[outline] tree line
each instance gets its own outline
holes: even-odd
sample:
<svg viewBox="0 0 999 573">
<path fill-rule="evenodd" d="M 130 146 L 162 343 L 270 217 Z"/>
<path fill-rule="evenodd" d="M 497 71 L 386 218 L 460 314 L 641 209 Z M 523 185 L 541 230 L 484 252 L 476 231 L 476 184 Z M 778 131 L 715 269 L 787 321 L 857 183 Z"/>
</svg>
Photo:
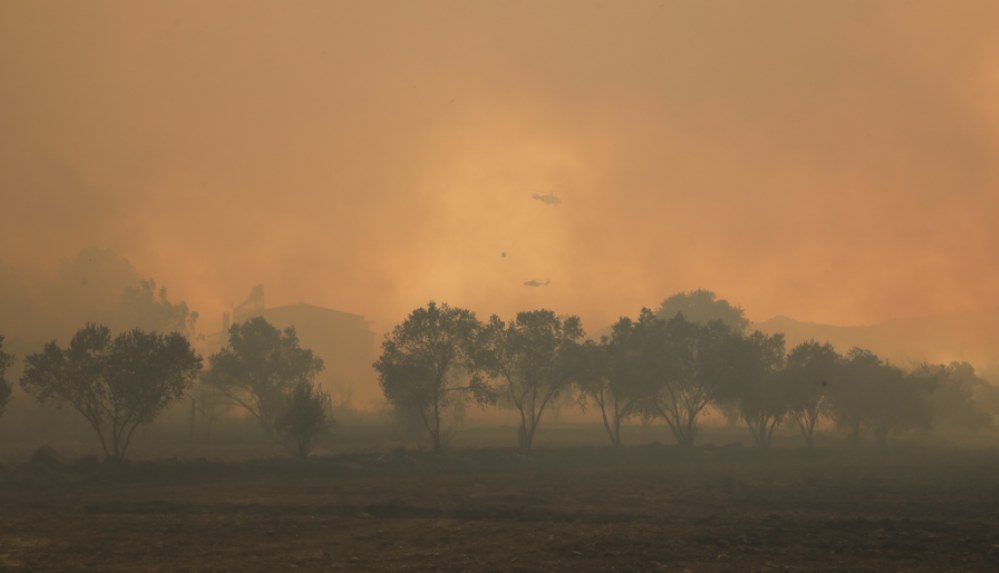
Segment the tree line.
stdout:
<svg viewBox="0 0 999 573">
<path fill-rule="evenodd" d="M 831 345 L 808 340 L 788 350 L 783 335 L 752 331 L 742 311 L 706 290 L 672 295 L 655 312 L 643 308 L 635 318 L 623 317 L 596 339 L 586 339 L 580 318 L 542 310 L 521 312 L 508 322 L 495 315 L 481 322 L 472 311 L 433 302 L 414 310 L 383 339 L 381 356 L 373 365 L 388 404 L 398 416 L 419 428 L 435 450 L 444 449 L 454 428 L 448 424 L 456 412 L 472 405 L 510 407 L 518 416 L 516 440 L 520 448 L 531 449 L 543 420 L 553 409 L 571 403 L 597 411 L 610 444 L 622 446 L 622 426 L 634 419 L 663 422 L 680 446 L 695 445 L 700 421 L 711 408 L 746 428 L 756 446 L 769 449 L 778 426 L 795 427 L 808 448 L 814 447 L 816 430 L 825 419 L 844 431 L 854 446 L 869 436 L 883 445 L 893 433 L 935 426 L 968 431 L 992 426 L 992 413 L 984 405 L 987 399 L 999 405 L 999 392 L 966 363 L 919 365 L 906 371 L 859 347 L 840 355 Z M 63 347 L 52 341 L 26 358 L 20 387 L 37 401 L 75 410 L 93 429 L 108 459 L 124 459 L 137 428 L 154 420 L 173 402 L 194 391 L 195 400 L 211 396 L 241 408 L 256 420 L 264 435 L 287 446 L 296 456 L 307 457 L 319 435 L 333 425 L 331 397 L 314 379 L 326 366 L 312 351 L 301 347 L 294 328 L 279 330 L 259 317 L 231 326 L 226 345 L 208 357 L 207 368 L 184 334 L 130 329 L 114 336 L 107 326 L 88 323 Z M 12 384 L 4 377 L 15 358 L 3 351 L 4 338 L 0 335 L 0 415 L 10 399 Z"/>
<path fill-rule="evenodd" d="M 120 460 L 125 457 L 137 428 L 156 419 L 169 405 L 189 393 L 198 380 L 202 391 L 215 393 L 254 416 L 265 435 L 287 446 L 296 456 L 307 457 L 317 437 L 332 425 L 330 395 L 314 381 L 325 365 L 311 350 L 301 348 L 294 328 L 279 330 L 260 317 L 230 327 L 228 343 L 209 357 L 207 370 L 186 336 L 177 331 L 166 334 L 134 328 L 113 336 L 110 327 L 90 323 L 79 329 L 64 348 L 52 340 L 38 352 L 27 355 L 19 385 L 40 403 L 71 408 L 85 419 L 95 433 L 107 460 Z M 7 405 L 12 387 L 5 377 L 7 368 L 13 363 L 13 356 L 2 351 L 4 338 L 0 335 L 0 414 Z"/>
<path fill-rule="evenodd" d="M 992 415 L 977 404 L 978 395 L 997 391 L 964 362 L 938 366 L 923 364 L 905 371 L 858 347 L 840 355 L 831 345 L 809 340 L 787 350 L 783 335 L 751 331 L 742 311 L 703 289 L 667 298 L 656 312 L 644 307 L 635 318 L 621 317 L 600 340 L 586 340 L 579 317 L 560 316 L 549 310 L 523 311 L 508 323 L 496 316 L 480 322 L 472 311 L 434 302 L 415 310 L 387 336 L 375 366 L 385 397 L 401 417 L 418 422 L 437 451 L 446 445 L 445 421 L 449 411 L 474 404 L 507 406 L 519 414 L 518 445 L 529 449 L 545 414 L 568 398 L 597 411 L 611 445 L 622 445 L 621 425 L 634 418 L 664 423 L 680 446 L 692 446 L 697 439 L 699 420 L 710 407 L 746 427 L 755 445 L 769 449 L 776 429 L 784 423 L 797 428 L 806 447 L 814 447 L 816 429 L 824 418 L 844 430 L 853 446 L 869 436 L 882 445 L 894 434 L 913 429 L 929 429 L 932 423 L 972 430 L 992 425 Z"/>
</svg>

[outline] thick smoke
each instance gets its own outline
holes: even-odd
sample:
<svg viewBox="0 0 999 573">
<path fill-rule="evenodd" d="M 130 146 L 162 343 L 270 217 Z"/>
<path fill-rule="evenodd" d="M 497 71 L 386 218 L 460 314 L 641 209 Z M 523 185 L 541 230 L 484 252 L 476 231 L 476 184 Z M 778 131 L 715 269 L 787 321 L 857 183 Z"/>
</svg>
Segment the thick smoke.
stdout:
<svg viewBox="0 0 999 573">
<path fill-rule="evenodd" d="M 864 324 L 898 316 L 975 310 L 999 305 L 999 239 L 990 220 L 998 210 L 999 38 L 989 26 L 999 17 L 995 3 L 608 2 L 478 3 L 459 2 L 241 3 L 8 2 L 0 6 L 0 64 L 4 104 L 0 109 L 0 260 L 31 273 L 53 273 L 52 264 L 88 245 L 113 249 L 170 288 L 172 297 L 202 312 L 204 328 L 256 283 L 265 283 L 272 303 L 305 301 L 365 314 L 386 328 L 431 298 L 474 308 L 482 314 L 540 307 L 581 314 L 592 330 L 677 291 L 707 286 L 743 306 L 757 321 L 779 313 L 815 321 Z M 531 199 L 549 192 L 563 200 L 556 206 Z M 552 281 L 545 288 L 524 288 L 527 280 Z"/>
</svg>

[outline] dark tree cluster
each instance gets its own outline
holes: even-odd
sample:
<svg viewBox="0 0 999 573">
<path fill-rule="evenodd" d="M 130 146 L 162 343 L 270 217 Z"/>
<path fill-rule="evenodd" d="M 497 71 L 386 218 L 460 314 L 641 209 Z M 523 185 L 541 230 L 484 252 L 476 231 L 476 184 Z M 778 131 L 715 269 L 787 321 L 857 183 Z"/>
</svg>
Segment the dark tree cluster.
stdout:
<svg viewBox="0 0 999 573">
<path fill-rule="evenodd" d="M 483 372 L 500 382 L 497 392 L 500 399 L 519 413 L 518 444 L 525 449 L 530 449 L 543 414 L 572 385 L 571 366 L 575 349 L 584 333 L 579 319 L 575 315 L 561 319 L 548 309 L 518 313 L 515 319 L 507 324 L 494 314 L 485 327 L 479 352 Z"/>
<path fill-rule="evenodd" d="M 280 331 L 260 316 L 230 327 L 228 344 L 209 358 L 209 368 L 203 378 L 206 386 L 216 391 L 226 399 L 243 408 L 255 418 L 266 435 L 283 442 L 299 457 L 308 457 L 316 437 L 333 425 L 330 395 L 315 382 L 315 378 L 324 368 L 323 361 L 310 350 L 301 347 L 294 327 Z"/>
<path fill-rule="evenodd" d="M 84 417 L 97 434 L 106 457 L 117 460 L 124 457 L 138 426 L 150 422 L 190 387 L 201 368 L 201 358 L 194 352 L 186 338 L 178 333 L 162 334 L 135 329 L 112 337 L 110 329 L 105 326 L 89 324 L 76 333 L 66 348 L 61 347 L 53 341 L 45 345 L 42 351 L 28 356 L 21 384 L 24 390 L 42 403 L 53 402 L 58 406 L 68 405 Z"/>
<path fill-rule="evenodd" d="M 808 340 L 786 351 L 784 335 L 752 331 L 742 311 L 705 290 L 668 297 L 657 311 L 642 309 L 635 318 L 622 317 L 598 340 L 586 340 L 580 318 L 542 310 L 521 312 L 508 322 L 495 315 L 482 322 L 471 311 L 432 302 L 411 312 L 382 342 L 382 354 L 373 365 L 388 403 L 398 416 L 427 435 L 434 450 L 444 450 L 466 406 L 494 404 L 514 410 L 518 417 L 516 444 L 531 449 L 545 415 L 570 402 L 598 412 L 611 445 L 622 446 L 622 426 L 630 420 L 661 421 L 681 446 L 692 446 L 697 440 L 699 423 L 709 409 L 745 426 L 757 447 L 768 448 L 781 424 L 797 429 L 807 447 L 813 448 L 817 429 L 834 423 L 854 446 L 869 438 L 882 445 L 893 435 L 912 430 L 972 431 L 990 427 L 999 405 L 999 389 L 977 376 L 971 364 L 926 365 L 906 371 L 859 347 L 841 355 L 830 345 Z M 168 312 L 161 317 L 176 329 L 168 334 L 132 328 L 113 335 L 109 327 L 88 323 L 63 347 L 53 341 L 25 357 L 20 387 L 39 402 L 71 407 L 89 422 L 108 459 L 124 459 L 137 428 L 150 422 L 191 389 L 200 377 L 199 393 L 245 409 L 256 420 L 266 436 L 287 446 L 296 456 L 308 457 L 318 436 L 333 426 L 331 396 L 315 381 L 325 364 L 308 349 L 302 348 L 294 328 L 279 330 L 260 317 L 230 327 L 227 344 L 209 357 L 207 371 L 182 330 L 189 332 L 186 307 L 172 307 L 150 282 L 133 299 Z M 5 375 L 15 358 L 3 351 L 4 338 L 0 335 L 0 414 L 8 404 L 12 388 Z"/>
<path fill-rule="evenodd" d="M 444 447 L 448 434 L 444 424 L 449 409 L 474 401 L 483 404 L 494 402 L 495 396 L 480 380 L 485 370 L 481 339 L 485 338 L 484 327 L 471 311 L 449 307 L 446 303 L 439 306 L 432 302 L 427 307 L 414 310 L 403 323 L 397 325 L 383 343 L 383 353 L 374 365 L 379 377 L 381 386 L 387 400 L 403 418 L 416 421 L 429 437 L 433 448 L 439 451 Z"/>
<path fill-rule="evenodd" d="M 643 308 L 636 318 L 622 317 L 600 341 L 586 340 L 578 317 L 559 317 L 547 309 L 520 313 L 508 324 L 495 315 L 483 323 L 470 311 L 432 303 L 415 311 L 383 341 L 383 353 L 375 364 L 386 399 L 398 411 L 421 419 L 435 449 L 441 449 L 445 411 L 454 403 L 500 404 L 519 413 L 517 443 L 530 449 L 544 414 L 570 395 L 584 408 L 596 408 L 612 445 L 622 445 L 621 428 L 629 419 L 662 420 L 679 445 L 690 446 L 696 442 L 699 420 L 711 407 L 744 424 L 757 447 L 770 448 L 775 430 L 784 423 L 797 429 L 807 447 L 814 447 L 816 429 L 826 420 L 844 431 L 854 446 L 870 435 L 882 445 L 891 435 L 914 429 L 928 429 L 935 420 L 973 430 L 991 425 L 991 416 L 979 406 L 991 385 L 975 376 L 971 365 L 922 366 L 907 372 L 858 347 L 841 356 L 831 345 L 808 340 L 787 351 L 783 335 L 751 331 L 742 310 L 716 298 L 710 291 L 696 291 L 667 298 L 657 312 Z"/>
<path fill-rule="evenodd" d="M 202 358 L 194 351 L 187 337 L 176 331 L 165 334 L 133 328 L 113 336 L 110 327 L 91 323 L 77 331 L 65 348 L 51 340 L 38 352 L 26 356 L 20 383 L 25 392 L 39 402 L 71 407 L 85 419 L 97 435 L 106 459 L 123 460 L 138 427 L 152 422 L 171 404 L 190 391 L 201 373 L 202 393 L 213 392 L 254 415 L 267 435 L 280 441 L 301 458 L 309 454 L 317 437 L 333 425 L 331 397 L 313 380 L 324 365 L 310 350 L 301 348 L 294 329 L 279 331 L 260 317 L 231 327 L 228 344 L 209 358 L 210 369 L 202 374 Z M 12 389 L 4 376 L 14 357 L 3 352 L 3 339 L 0 335 L 0 414 L 7 404 Z"/>
<path fill-rule="evenodd" d="M 514 409 L 519 413 L 517 440 L 521 448 L 530 449 L 543 416 L 572 385 L 575 354 L 583 334 L 579 319 L 573 316 L 562 318 L 547 310 L 520 313 L 508 324 L 495 315 L 486 323 L 480 322 L 473 312 L 431 302 L 424 308 L 416 309 L 385 338 L 381 357 L 374 364 L 386 399 L 399 415 L 419 418 L 436 451 L 445 447 L 445 413 L 454 405 L 499 403 Z"/>
</svg>

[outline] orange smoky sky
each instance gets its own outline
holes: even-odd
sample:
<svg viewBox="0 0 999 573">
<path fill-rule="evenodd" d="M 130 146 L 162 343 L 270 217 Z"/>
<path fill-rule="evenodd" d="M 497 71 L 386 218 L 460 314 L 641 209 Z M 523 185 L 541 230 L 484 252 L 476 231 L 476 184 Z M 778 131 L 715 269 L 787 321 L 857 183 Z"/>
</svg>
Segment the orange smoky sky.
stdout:
<svg viewBox="0 0 999 573">
<path fill-rule="evenodd" d="M 754 321 L 780 314 L 836 324 L 873 322 L 900 316 L 977 310 L 999 306 L 999 35 L 997 2 L 600 1 L 247 1 L 0 2 L 0 262 L 39 270 L 90 245 L 113 249 L 201 313 L 208 330 L 257 283 L 265 283 L 269 305 L 306 301 L 368 316 L 384 330 L 430 299 L 501 315 L 539 307 L 580 314 L 591 331 L 676 292 L 704 287 L 743 307 Z M 549 192 L 563 201 L 552 206 L 531 198 Z M 522 285 L 531 278 L 551 284 L 533 289 Z"/>
</svg>

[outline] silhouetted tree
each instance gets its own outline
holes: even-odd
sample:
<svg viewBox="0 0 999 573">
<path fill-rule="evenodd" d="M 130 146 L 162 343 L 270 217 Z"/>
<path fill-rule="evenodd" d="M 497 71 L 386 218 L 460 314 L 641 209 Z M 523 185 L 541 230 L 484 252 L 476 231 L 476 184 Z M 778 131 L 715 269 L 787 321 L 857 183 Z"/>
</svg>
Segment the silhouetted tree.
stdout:
<svg viewBox="0 0 999 573">
<path fill-rule="evenodd" d="M 519 413 L 518 442 L 521 448 L 529 449 L 544 413 L 572 382 L 573 369 L 571 362 L 577 342 L 584 335 L 579 317 L 571 316 L 561 319 L 548 309 L 518 313 L 515 320 L 506 325 L 498 316 L 492 316 L 486 329 L 485 344 L 487 349 L 485 357 L 490 373 L 504 381 L 506 386 L 505 398 Z"/>
<path fill-rule="evenodd" d="M 878 444 L 885 444 L 890 433 L 921 427 L 928 428 L 931 422 L 929 409 L 923 397 L 923 393 L 927 380 L 917 376 L 908 376 L 898 368 L 884 362 L 870 351 L 854 347 L 847 355 L 843 364 L 842 374 L 829 389 L 833 415 L 838 425 L 848 431 L 851 443 L 856 447 L 868 431 L 873 431 Z"/>
<path fill-rule="evenodd" d="M 189 310 L 185 302 L 173 303 L 168 299 L 165 287 L 156 288 L 156 282 L 152 279 L 139 279 L 138 284 L 126 287 L 119 304 L 109 313 L 109 324 L 114 328 L 138 328 L 151 331 L 170 332 L 175 331 L 189 336 L 193 335 L 198 314 Z"/>
<path fill-rule="evenodd" d="M 313 447 L 315 439 L 333 425 L 331 397 L 317 384 L 303 381 L 297 384 L 286 398 L 286 406 L 276 420 L 276 429 L 285 439 L 296 456 L 300 458 L 307 458 Z"/>
<path fill-rule="evenodd" d="M 204 381 L 234 403 L 244 408 L 255 417 L 266 434 L 273 437 L 277 430 L 277 422 L 286 412 L 289 397 L 301 384 L 311 384 L 324 367 L 323 361 L 310 350 L 301 348 L 295 328 L 277 329 L 260 316 L 230 327 L 228 344 L 209 358 L 210 368 L 204 376 Z"/>
<path fill-rule="evenodd" d="M 172 401 L 180 397 L 191 385 L 201 367 L 201 359 L 191 348 L 187 339 L 178 333 L 162 334 L 133 330 L 111 337 L 110 330 L 104 326 L 89 324 L 75 334 L 67 348 L 61 348 L 53 341 L 47 344 L 41 352 L 28 356 L 21 384 L 25 391 L 43 403 L 52 401 L 59 405 L 68 404 L 85 417 L 98 435 L 105 454 L 110 459 L 123 459 L 138 425 L 151 422 Z"/>
<path fill-rule="evenodd" d="M 115 333 L 135 328 L 163 333 L 177 331 L 194 340 L 195 313 L 190 311 L 183 302 L 173 303 L 167 298 L 165 290 L 157 287 L 153 279 L 144 279 L 130 262 L 113 251 L 89 247 L 81 250 L 75 256 L 61 260 L 55 276 L 42 279 L 0 262 L 0 324 L 17 331 L 6 333 L 22 340 L 70 339 L 83 323 L 106 324 Z"/>
<path fill-rule="evenodd" d="M 987 428 L 992 426 L 992 416 L 987 407 L 987 396 L 993 388 L 989 382 L 977 375 L 974 366 L 966 362 L 952 362 L 946 365 L 935 365 L 923 364 L 916 367 L 912 374 L 927 381 L 927 400 L 932 413 L 934 430 L 957 432 L 972 432 Z"/>
<path fill-rule="evenodd" d="M 680 313 L 667 321 L 658 318 L 648 309 L 642 309 L 638 320 L 634 323 L 631 336 L 632 351 L 629 358 L 633 362 L 643 394 L 642 408 L 645 415 L 663 418 L 678 443 L 683 446 L 692 446 L 697 437 L 697 420 L 702 411 L 721 395 L 724 386 L 734 378 L 731 361 L 725 356 L 732 334 L 728 327 L 719 321 L 714 321 L 706 325 L 690 322 Z"/>
<path fill-rule="evenodd" d="M 787 358 L 787 363 L 783 376 L 787 394 L 789 414 L 795 422 L 808 448 L 814 447 L 814 434 L 816 426 L 821 417 L 829 411 L 828 387 L 836 381 L 842 358 L 829 343 L 820 344 L 812 340 L 801 343 L 792 349 Z"/>
<path fill-rule="evenodd" d="M 873 352 L 859 348 L 852 348 L 845 357 L 841 369 L 842 374 L 829 389 L 832 415 L 838 426 L 847 430 L 851 444 L 855 447 L 859 446 L 863 437 L 870 427 L 876 405 L 873 399 L 875 386 L 886 376 L 888 368 Z"/>
<path fill-rule="evenodd" d="M 737 403 L 740 416 L 750 430 L 755 443 L 759 447 L 765 449 L 770 447 L 774 431 L 788 411 L 788 398 L 780 375 L 784 360 L 784 339 L 782 334 L 767 335 L 756 331 L 748 335 L 731 334 L 727 350 L 723 350 L 718 360 L 729 360 L 729 370 L 734 376 L 730 383 L 723 385 L 721 400 L 734 399 Z"/>
<path fill-rule="evenodd" d="M 641 411 L 645 388 L 631 358 L 634 352 L 632 332 L 633 326 L 631 319 L 623 316 L 614 326 L 610 337 L 604 337 L 599 344 L 589 340 L 584 345 L 577 345 L 572 362 L 574 370 L 572 377 L 580 391 L 580 403 L 584 407 L 589 400 L 595 403 L 600 410 L 602 422 L 613 446 L 621 446 L 621 426 L 624 421 Z"/>
<path fill-rule="evenodd" d="M 401 415 L 417 419 L 428 434 L 435 452 L 444 449 L 444 436 L 443 420 L 448 408 L 473 401 L 484 404 L 492 400 L 491 391 L 478 375 L 478 366 L 476 362 L 477 342 L 482 325 L 471 311 L 431 302 L 426 307 L 416 309 L 386 337 L 382 344 L 382 354 L 373 365 L 379 376 L 379 382 L 387 400 Z"/>
<path fill-rule="evenodd" d="M 3 347 L 4 337 L 0 334 L 0 414 L 3 413 L 10 398 L 11 392 L 11 384 L 6 380 L 5 376 L 7 368 L 13 364 L 14 359 L 12 355 L 3 352 Z"/>
<path fill-rule="evenodd" d="M 749 325 L 749 321 L 745 316 L 744 310 L 740 307 L 731 305 L 727 300 L 718 298 L 714 292 L 702 289 L 674 294 L 663 301 L 655 315 L 662 320 L 669 320 L 681 313 L 687 321 L 704 325 L 714 321 L 720 321 L 729 327 L 733 332 L 743 332 Z"/>
<path fill-rule="evenodd" d="M 875 399 L 877 406 L 874 411 L 872 426 L 878 445 L 885 445 L 890 434 L 915 429 L 928 430 L 932 423 L 932 414 L 926 396 L 933 383 L 933 377 L 919 374 L 907 373 L 896 367 L 890 367 Z"/>
</svg>

